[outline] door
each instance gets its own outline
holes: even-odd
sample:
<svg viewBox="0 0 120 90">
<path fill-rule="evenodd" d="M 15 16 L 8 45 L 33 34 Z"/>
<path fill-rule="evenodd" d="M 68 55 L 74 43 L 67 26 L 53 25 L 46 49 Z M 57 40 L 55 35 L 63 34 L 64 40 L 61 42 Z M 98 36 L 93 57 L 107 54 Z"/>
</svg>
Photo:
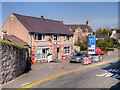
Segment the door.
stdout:
<svg viewBox="0 0 120 90">
<path fill-rule="evenodd" d="M 58 60 L 62 59 L 59 57 L 61 56 L 60 53 L 60 47 L 57 47 L 57 50 Z"/>
</svg>

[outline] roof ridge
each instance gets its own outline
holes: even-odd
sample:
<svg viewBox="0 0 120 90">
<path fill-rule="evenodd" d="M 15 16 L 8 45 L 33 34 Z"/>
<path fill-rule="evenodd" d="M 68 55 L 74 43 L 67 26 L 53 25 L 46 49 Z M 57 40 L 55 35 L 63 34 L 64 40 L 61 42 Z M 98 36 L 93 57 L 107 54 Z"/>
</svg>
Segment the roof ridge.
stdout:
<svg viewBox="0 0 120 90">
<path fill-rule="evenodd" d="M 74 25 L 72 26 L 76 25 L 81 26 L 83 25 L 88 26 L 85 24 L 64 24 L 67 25 Z"/>
<path fill-rule="evenodd" d="M 31 16 L 25 15 L 14 13 L 11 14 L 21 16 L 27 17 L 38 18 L 38 17 Z"/>
<path fill-rule="evenodd" d="M 16 15 L 26 17 L 33 18 L 40 19 L 40 17 L 31 16 L 25 15 L 14 13 L 11 14 Z M 60 22 L 62 21 L 50 19 L 44 19 L 47 20 L 59 22 Z"/>
</svg>

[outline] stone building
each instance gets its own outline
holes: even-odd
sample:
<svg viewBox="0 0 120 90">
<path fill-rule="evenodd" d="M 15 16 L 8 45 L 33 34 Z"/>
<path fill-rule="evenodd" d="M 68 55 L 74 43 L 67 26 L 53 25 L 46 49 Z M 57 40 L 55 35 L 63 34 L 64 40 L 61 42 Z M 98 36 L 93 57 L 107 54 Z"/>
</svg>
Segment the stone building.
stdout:
<svg viewBox="0 0 120 90">
<path fill-rule="evenodd" d="M 66 24 L 66 26 L 68 26 L 70 30 L 74 32 L 74 43 L 78 41 L 82 43 L 84 42 L 86 36 L 88 36 L 88 35 L 93 33 L 93 31 L 91 27 L 90 28 L 90 24 L 89 20 L 86 20 L 86 24 Z M 75 47 L 74 46 L 74 48 L 75 48 Z M 77 46 L 77 48 L 78 48 L 78 47 Z"/>
<path fill-rule="evenodd" d="M 87 36 L 90 34 L 92 34 L 92 31 L 93 33 L 91 26 L 90 28 L 90 23 L 88 19 L 86 22 L 86 24 L 66 24 L 66 26 L 68 26 L 70 30 L 74 32 L 74 42 L 78 41 L 79 37 L 81 41 L 82 43 L 82 37 Z"/>
</svg>

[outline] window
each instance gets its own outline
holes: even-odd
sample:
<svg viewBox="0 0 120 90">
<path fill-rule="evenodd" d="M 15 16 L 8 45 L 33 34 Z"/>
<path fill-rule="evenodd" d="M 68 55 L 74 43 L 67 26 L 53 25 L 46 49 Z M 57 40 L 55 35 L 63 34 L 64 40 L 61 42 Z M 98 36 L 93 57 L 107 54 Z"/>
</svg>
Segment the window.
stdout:
<svg viewBox="0 0 120 90">
<path fill-rule="evenodd" d="M 54 40 L 56 41 L 60 41 L 60 35 L 54 35 Z"/>
<path fill-rule="evenodd" d="M 57 36 L 57 41 L 59 41 L 60 40 L 60 36 L 58 34 Z"/>
<path fill-rule="evenodd" d="M 39 34 L 35 34 L 35 40 L 38 40 L 45 41 L 45 35 Z"/>
<path fill-rule="evenodd" d="M 70 40 L 70 36 L 66 36 L 66 41 L 69 41 Z"/>
<path fill-rule="evenodd" d="M 64 46 L 64 54 L 70 54 L 70 46 L 66 46 L 65 48 Z"/>
<path fill-rule="evenodd" d="M 37 49 L 37 53 L 36 60 L 40 60 L 47 59 L 47 56 L 50 50 L 49 48 L 39 48 L 41 49 Z"/>
</svg>

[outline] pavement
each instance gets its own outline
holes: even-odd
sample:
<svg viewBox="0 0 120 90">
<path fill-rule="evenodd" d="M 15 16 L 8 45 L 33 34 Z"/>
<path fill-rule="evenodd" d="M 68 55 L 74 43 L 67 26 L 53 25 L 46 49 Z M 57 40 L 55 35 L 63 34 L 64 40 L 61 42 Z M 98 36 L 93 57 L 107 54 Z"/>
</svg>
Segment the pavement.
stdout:
<svg viewBox="0 0 120 90">
<path fill-rule="evenodd" d="M 35 82 L 44 78 L 45 78 L 61 73 L 66 71 L 73 70 L 79 68 L 84 68 L 87 66 L 85 65 L 86 66 L 79 64 L 81 63 L 69 63 L 69 60 L 60 60 L 60 62 L 56 63 L 57 62 L 45 63 L 38 63 L 31 66 L 32 70 L 27 73 L 24 74 L 20 76 L 14 80 L 11 81 L 6 84 L 3 85 L 2 88 L 19 88 L 27 85 L 31 83 Z M 104 62 L 106 62 L 114 58 L 118 58 L 118 55 L 116 54 L 112 54 L 114 55 L 104 56 L 103 55 Z M 93 63 L 92 65 L 94 65 Z"/>
</svg>

